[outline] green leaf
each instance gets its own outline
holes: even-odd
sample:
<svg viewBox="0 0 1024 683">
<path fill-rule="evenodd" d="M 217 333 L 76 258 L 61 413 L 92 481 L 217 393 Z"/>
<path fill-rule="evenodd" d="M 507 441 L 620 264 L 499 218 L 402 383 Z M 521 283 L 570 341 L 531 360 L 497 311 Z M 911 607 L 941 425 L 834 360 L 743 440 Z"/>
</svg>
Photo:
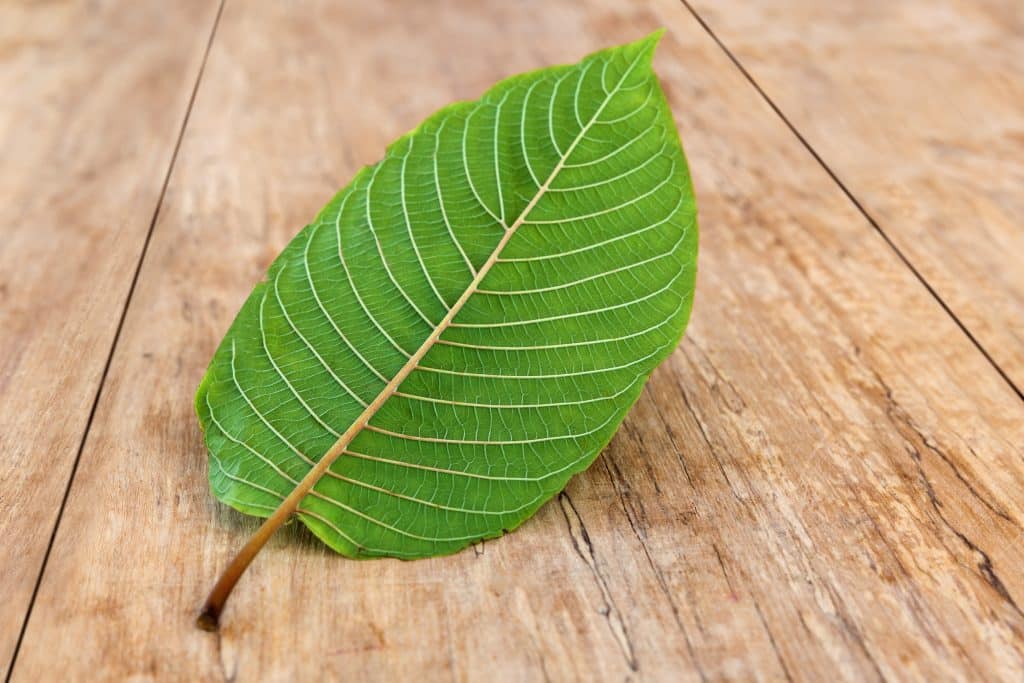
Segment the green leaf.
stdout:
<svg viewBox="0 0 1024 683">
<path fill-rule="evenodd" d="M 696 267 L 696 210 L 687 165 L 666 100 L 650 66 L 659 33 L 632 44 L 595 53 L 576 65 L 548 68 L 504 80 L 478 100 L 447 106 L 390 146 L 383 161 L 363 169 L 283 251 L 246 301 L 212 360 L 195 400 L 210 455 L 210 485 L 218 499 L 245 513 L 268 518 L 294 490 L 300 519 L 330 547 L 349 557 L 382 556 L 416 558 L 449 553 L 516 527 L 589 465 L 613 435 L 655 366 L 677 346 L 690 312 Z"/>
</svg>

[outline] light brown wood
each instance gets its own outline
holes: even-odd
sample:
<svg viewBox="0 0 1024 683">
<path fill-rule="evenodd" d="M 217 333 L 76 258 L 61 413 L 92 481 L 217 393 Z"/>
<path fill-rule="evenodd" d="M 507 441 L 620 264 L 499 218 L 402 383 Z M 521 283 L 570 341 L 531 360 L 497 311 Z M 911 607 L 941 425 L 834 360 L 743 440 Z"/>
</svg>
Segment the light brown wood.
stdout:
<svg viewBox="0 0 1024 683">
<path fill-rule="evenodd" d="M 672 0 L 622 4 L 610 0 L 416 3 L 227 3 L 171 183 L 15 668 L 15 682 L 52 678 L 166 680 L 878 680 L 1019 679 L 1024 671 L 1024 574 L 1024 405 L 690 15 Z M 205 454 L 190 404 L 195 386 L 235 311 L 276 253 L 359 166 L 379 158 L 387 142 L 451 99 L 473 97 L 502 75 L 579 57 L 587 51 L 640 36 L 660 24 L 669 27 L 655 62 L 676 113 L 697 186 L 702 233 L 696 308 L 687 339 L 653 379 L 613 443 L 594 466 L 514 534 L 447 558 L 411 562 L 346 560 L 327 551 L 294 524 L 273 539 L 241 581 L 216 635 L 196 630 L 193 619 L 210 580 L 257 524 L 214 502 L 207 489 Z"/>
<path fill-rule="evenodd" d="M 0 606 L 0 669 L 7 671 L 95 398 L 123 307 L 161 192 L 217 8 L 216 1 L 200 0 L 174 3 L 3 3 L 0 7 Z"/>
<path fill-rule="evenodd" d="M 1024 11 L 1019 0 L 912 0 L 899 2 L 851 0 L 771 0 L 754 4 L 737 0 L 692 0 L 695 9 L 940 296 L 1019 389 L 1024 392 L 1024 191 Z"/>
</svg>

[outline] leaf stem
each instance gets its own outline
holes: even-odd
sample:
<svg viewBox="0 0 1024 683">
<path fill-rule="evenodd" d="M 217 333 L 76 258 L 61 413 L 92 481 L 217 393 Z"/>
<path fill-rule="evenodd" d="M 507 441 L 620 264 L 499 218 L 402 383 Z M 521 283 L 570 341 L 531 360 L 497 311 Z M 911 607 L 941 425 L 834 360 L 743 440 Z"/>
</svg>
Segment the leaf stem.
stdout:
<svg viewBox="0 0 1024 683">
<path fill-rule="evenodd" d="M 254 558 L 277 529 L 295 513 L 302 500 L 362 428 L 372 415 L 367 413 L 371 407 L 377 408 L 384 400 L 376 401 L 367 408 L 357 421 L 344 433 L 283 501 L 270 517 L 266 519 L 256 532 L 239 551 L 221 575 L 207 598 L 197 620 L 198 627 L 207 631 L 216 631 L 223 608 L 235 585 Z"/>
</svg>

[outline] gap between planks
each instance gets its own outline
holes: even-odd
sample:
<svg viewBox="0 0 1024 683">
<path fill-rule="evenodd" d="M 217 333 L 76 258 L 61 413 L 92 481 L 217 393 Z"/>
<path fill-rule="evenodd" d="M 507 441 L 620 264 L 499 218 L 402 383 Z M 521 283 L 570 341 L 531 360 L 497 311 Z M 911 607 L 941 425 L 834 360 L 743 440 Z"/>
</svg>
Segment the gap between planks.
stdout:
<svg viewBox="0 0 1024 683">
<path fill-rule="evenodd" d="M 901 261 L 947 314 L 1020 400 L 1024 403 L 1024 390 L 1015 383 L 970 330 L 943 299 L 917 268 L 895 243 L 857 197 L 849 189 L 836 173 L 825 161 L 754 78 L 748 70 L 718 36 L 704 19 L 687 0 L 679 0 L 702 28 L 713 40 L 749 83 L 819 165 Z"/>
<path fill-rule="evenodd" d="M 149 224 L 130 284 L 100 377 L 57 514 L 37 576 L 8 667 L 4 683 L 10 683 L 48 562 L 79 465 L 103 391 L 124 324 L 139 278 L 182 142 L 226 1 L 220 0 L 184 114 L 173 150 Z"/>
</svg>

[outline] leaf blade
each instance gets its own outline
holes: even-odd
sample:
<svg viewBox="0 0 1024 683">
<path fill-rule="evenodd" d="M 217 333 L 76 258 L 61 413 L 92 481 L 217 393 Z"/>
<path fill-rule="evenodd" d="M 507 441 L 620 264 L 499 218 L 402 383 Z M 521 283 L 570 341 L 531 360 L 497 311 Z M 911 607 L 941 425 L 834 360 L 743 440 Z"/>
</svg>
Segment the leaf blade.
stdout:
<svg viewBox="0 0 1024 683">
<path fill-rule="evenodd" d="M 503 81 L 476 102 L 458 103 L 440 111 L 391 146 L 385 159 L 361 172 L 282 253 L 247 301 L 217 353 L 196 397 L 211 457 L 211 485 L 220 499 L 249 514 L 266 516 L 335 450 L 329 469 L 312 484 L 298 515 L 327 545 L 348 556 L 420 557 L 451 552 L 519 525 L 597 455 L 613 434 L 656 364 L 678 343 L 690 311 L 696 248 L 695 211 L 686 163 L 663 95 L 650 68 L 655 37 L 595 54 L 579 64 L 534 72 Z"/>
</svg>

